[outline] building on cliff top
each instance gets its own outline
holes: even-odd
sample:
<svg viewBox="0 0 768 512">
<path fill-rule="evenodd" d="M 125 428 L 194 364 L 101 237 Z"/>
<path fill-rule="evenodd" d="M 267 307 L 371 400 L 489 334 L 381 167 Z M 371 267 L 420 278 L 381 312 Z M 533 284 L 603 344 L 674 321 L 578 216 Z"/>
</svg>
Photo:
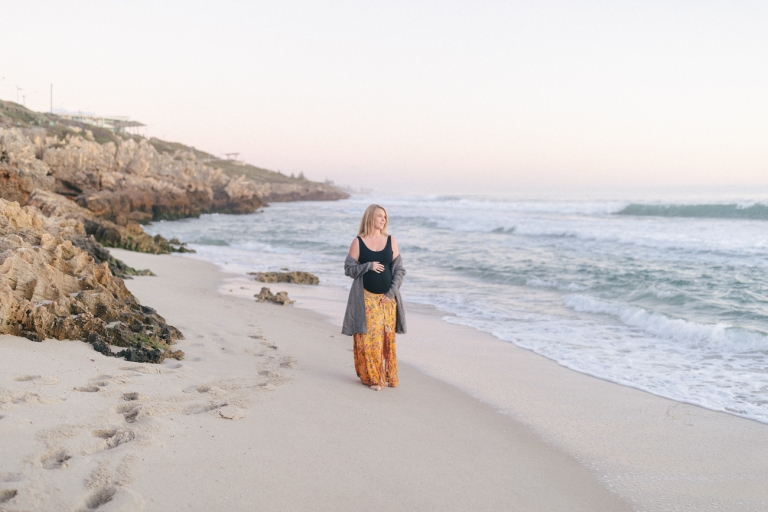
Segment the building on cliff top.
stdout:
<svg viewBox="0 0 768 512">
<path fill-rule="evenodd" d="M 127 116 L 99 116 L 92 112 L 71 112 L 62 109 L 58 110 L 54 110 L 53 113 L 62 118 L 69 120 L 83 123 L 107 129 L 117 133 L 129 133 L 138 134 L 140 128 L 147 125 L 137 121 L 133 121 Z"/>
</svg>

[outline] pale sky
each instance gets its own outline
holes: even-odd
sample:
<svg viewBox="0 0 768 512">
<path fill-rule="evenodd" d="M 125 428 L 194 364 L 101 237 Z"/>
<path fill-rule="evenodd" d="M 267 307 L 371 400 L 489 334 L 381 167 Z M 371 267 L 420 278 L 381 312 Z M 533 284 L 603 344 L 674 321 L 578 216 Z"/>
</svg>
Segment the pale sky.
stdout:
<svg viewBox="0 0 768 512">
<path fill-rule="evenodd" d="M 128 116 L 147 124 L 148 135 L 189 144 L 213 153 L 238 152 L 247 162 L 289 174 L 303 172 L 308 178 L 386 191 L 514 193 L 523 190 L 705 186 L 768 187 L 768 2 L 762 1 L 436 1 L 208 1 L 10 1 L 3 2 L 0 14 L 0 98 L 15 101 L 18 86 L 29 108 L 48 111 L 50 83 L 54 88 L 54 108 Z"/>
</svg>

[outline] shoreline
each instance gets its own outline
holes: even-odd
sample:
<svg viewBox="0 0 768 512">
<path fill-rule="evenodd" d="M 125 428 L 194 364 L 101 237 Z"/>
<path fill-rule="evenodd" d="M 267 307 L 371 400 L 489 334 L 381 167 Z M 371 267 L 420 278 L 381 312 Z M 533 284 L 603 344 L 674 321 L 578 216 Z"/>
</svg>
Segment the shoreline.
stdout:
<svg viewBox="0 0 768 512">
<path fill-rule="evenodd" d="M 727 510 L 763 509 L 768 506 L 768 492 L 758 483 L 768 481 L 768 470 L 758 454 L 768 448 L 768 425 L 755 420 L 667 398 L 567 368 L 546 357 L 471 327 L 444 321 L 446 314 L 429 305 L 408 304 L 409 334 L 398 336 L 398 359 L 521 422 L 546 441 L 577 458 L 610 488 L 642 510 L 667 510 L 677 506 L 680 510 L 705 510 L 717 504 Z M 339 328 L 346 300 L 346 291 L 279 283 L 279 289 L 289 291 L 289 296 L 297 300 L 296 307 L 322 314 L 327 322 Z M 231 273 L 218 290 L 245 298 L 265 285 Z"/>
<path fill-rule="evenodd" d="M 12 336 L 1 337 L 0 356 L 7 362 L 0 380 L 0 510 L 79 510 L 130 511 L 153 510 L 347 510 L 366 503 L 366 509 L 447 510 L 542 510 L 611 511 L 630 510 L 629 506 L 594 478 L 575 458 L 541 440 L 523 425 L 443 383 L 402 364 L 400 388 L 374 393 L 355 378 L 348 338 L 316 313 L 222 295 L 217 290 L 224 276 L 213 264 L 198 260 L 116 251 L 116 255 L 158 274 L 128 281 L 129 288 L 144 304 L 156 308 L 186 335 L 178 344 L 187 358 L 155 365 L 130 363 L 98 354 L 84 342 L 48 340 L 40 344 Z"/>
<path fill-rule="evenodd" d="M 1 337 L 0 350 L 6 364 L 0 383 L 0 499 L 12 491 L 18 493 L 0 504 L 0 510 L 73 509 L 126 510 L 217 509 L 340 510 L 366 503 L 372 509 L 524 510 L 709 510 L 761 510 L 768 501 L 768 473 L 759 455 L 768 447 L 768 433 L 763 424 L 678 403 L 568 370 L 545 358 L 467 327 L 450 324 L 420 308 L 409 308 L 409 334 L 398 337 L 401 387 L 376 393 L 360 385 L 354 374 L 349 339 L 329 320 L 338 304 L 319 287 L 308 288 L 296 309 L 261 303 L 219 293 L 232 279 L 213 264 L 199 259 L 114 251 L 133 266 L 152 269 L 158 277 L 139 277 L 125 284 L 144 304 L 155 308 L 186 335 L 176 346 L 187 353 L 185 360 L 143 365 L 103 357 L 83 342 L 47 340 L 41 344 L 10 336 Z M 301 309 L 313 293 L 327 314 Z M 472 396 L 486 396 L 485 404 Z"/>
</svg>

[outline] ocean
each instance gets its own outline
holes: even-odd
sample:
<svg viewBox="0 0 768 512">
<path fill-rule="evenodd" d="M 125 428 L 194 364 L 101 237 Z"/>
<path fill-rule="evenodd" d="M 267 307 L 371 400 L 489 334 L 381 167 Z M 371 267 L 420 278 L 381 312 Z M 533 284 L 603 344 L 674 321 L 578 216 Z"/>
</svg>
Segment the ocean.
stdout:
<svg viewBox="0 0 768 512">
<path fill-rule="evenodd" d="M 529 200 L 471 196 L 404 196 L 356 195 L 344 201 L 276 203 L 249 215 L 216 214 L 147 226 L 147 232 L 185 241 L 202 257 L 236 273 L 285 269 L 311 271 L 320 277 L 322 286 L 349 288 L 350 280 L 343 275 L 343 260 L 368 203 L 385 204 L 390 215 L 390 232 L 396 235 L 408 274 L 402 289 L 404 300 L 431 305 L 445 314 L 444 320 L 490 333 L 497 338 L 545 356 L 570 369 L 672 399 L 768 423 L 768 202 L 752 200 L 694 201 Z"/>
</svg>

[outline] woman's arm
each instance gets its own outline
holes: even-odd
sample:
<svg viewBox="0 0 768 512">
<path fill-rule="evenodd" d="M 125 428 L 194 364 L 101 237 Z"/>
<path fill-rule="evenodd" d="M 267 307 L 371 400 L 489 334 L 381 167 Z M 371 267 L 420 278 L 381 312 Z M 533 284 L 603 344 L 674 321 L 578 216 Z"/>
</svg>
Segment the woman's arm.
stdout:
<svg viewBox="0 0 768 512">
<path fill-rule="evenodd" d="M 357 237 L 355 237 L 352 242 L 349 249 L 349 256 L 356 260 L 360 259 L 359 258 L 360 252 L 359 242 Z"/>
<path fill-rule="evenodd" d="M 397 258 L 400 253 L 399 254 L 399 249 L 396 240 L 394 236 L 391 236 L 391 240 L 393 255 L 393 260 Z"/>
<path fill-rule="evenodd" d="M 372 269 L 374 262 L 361 263 L 357 260 L 348 255 L 345 260 L 344 266 L 345 270 L 345 275 L 354 279 L 358 278 L 360 276 L 366 272 Z"/>
</svg>

